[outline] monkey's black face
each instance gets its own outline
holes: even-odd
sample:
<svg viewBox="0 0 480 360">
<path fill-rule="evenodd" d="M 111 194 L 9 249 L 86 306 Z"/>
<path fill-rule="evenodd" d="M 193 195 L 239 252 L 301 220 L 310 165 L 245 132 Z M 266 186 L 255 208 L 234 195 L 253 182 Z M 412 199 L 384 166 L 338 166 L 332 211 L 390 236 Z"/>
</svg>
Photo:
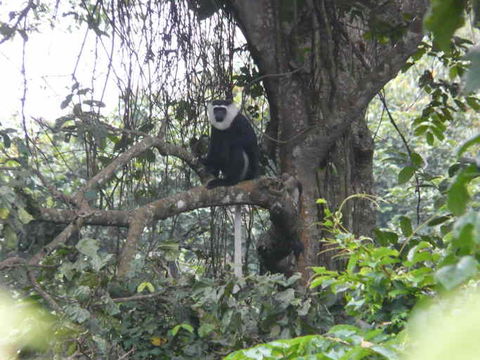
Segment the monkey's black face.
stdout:
<svg viewBox="0 0 480 360">
<path fill-rule="evenodd" d="M 224 107 L 214 107 L 213 111 L 216 122 L 223 122 L 223 121 L 225 118 L 227 111 L 228 110 Z"/>
<path fill-rule="evenodd" d="M 235 104 L 228 100 L 215 100 L 207 105 L 207 112 L 209 120 L 212 126 L 219 130 L 224 130 L 228 129 L 239 112 L 238 108 L 236 108 Z"/>
</svg>

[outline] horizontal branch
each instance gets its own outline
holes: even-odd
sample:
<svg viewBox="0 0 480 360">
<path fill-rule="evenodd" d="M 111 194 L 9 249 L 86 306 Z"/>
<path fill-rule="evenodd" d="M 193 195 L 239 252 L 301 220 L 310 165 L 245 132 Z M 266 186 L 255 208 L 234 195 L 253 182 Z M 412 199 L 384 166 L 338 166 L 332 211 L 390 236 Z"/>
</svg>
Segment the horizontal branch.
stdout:
<svg viewBox="0 0 480 360">
<path fill-rule="evenodd" d="M 220 187 L 210 190 L 202 186 L 161 199 L 152 202 L 140 208 L 131 210 L 92 210 L 84 219 L 84 225 L 94 225 L 128 227 L 136 212 L 141 210 L 150 213 L 151 220 L 162 220 L 178 214 L 200 208 L 215 206 L 241 205 L 245 204 L 256 205 L 268 209 L 281 200 L 283 185 L 282 179 L 272 178 L 261 178 L 256 180 L 246 181 L 231 187 Z M 40 212 L 39 220 L 62 224 L 69 224 L 79 217 L 79 211 L 63 209 L 43 208 Z"/>
</svg>

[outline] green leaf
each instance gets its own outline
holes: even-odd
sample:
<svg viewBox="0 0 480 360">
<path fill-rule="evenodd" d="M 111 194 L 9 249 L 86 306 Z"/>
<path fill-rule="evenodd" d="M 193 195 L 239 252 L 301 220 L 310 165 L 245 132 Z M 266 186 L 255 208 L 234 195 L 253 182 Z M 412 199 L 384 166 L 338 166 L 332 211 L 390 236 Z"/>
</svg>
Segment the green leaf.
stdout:
<svg viewBox="0 0 480 360">
<path fill-rule="evenodd" d="M 184 323 L 182 324 L 176 325 L 171 331 L 172 336 L 176 336 L 181 329 L 185 330 L 191 333 L 195 332 L 194 331 L 194 329 L 191 325 Z"/>
<path fill-rule="evenodd" d="M 144 289 L 146 289 L 151 293 L 153 293 L 155 290 L 153 284 L 152 284 L 149 282 L 143 282 L 139 284 L 137 288 L 137 293 L 139 293 L 143 292 Z"/>
<path fill-rule="evenodd" d="M 458 216 L 463 214 L 466 210 L 467 204 L 470 199 L 470 196 L 466 187 L 465 182 L 457 181 L 453 183 L 448 192 L 448 196 L 447 203 L 448 208 L 453 214 Z"/>
<path fill-rule="evenodd" d="M 455 31 L 464 24 L 464 17 L 463 17 L 466 1 L 464 0 L 431 0 L 429 11 L 424 20 L 424 25 L 427 30 L 433 33 L 434 43 L 442 50 L 446 52 L 450 50 L 450 41 Z"/>
<path fill-rule="evenodd" d="M 408 182 L 412 177 L 414 174 L 416 170 L 415 167 L 411 166 L 407 166 L 401 170 L 398 175 L 398 183 L 401 184 Z"/>
<path fill-rule="evenodd" d="M 90 257 L 96 257 L 97 255 L 97 251 L 99 250 L 98 241 L 94 239 L 88 238 L 83 238 L 77 243 L 76 248 L 83 254 Z"/>
<path fill-rule="evenodd" d="M 432 255 L 429 250 L 433 247 L 432 246 L 431 244 L 425 241 L 421 241 L 421 242 L 409 250 L 407 257 L 407 260 L 414 264 L 431 260 L 432 256 Z"/>
<path fill-rule="evenodd" d="M 480 243 L 480 214 L 473 210 L 471 210 L 466 214 L 461 217 L 455 222 L 454 227 L 454 235 L 456 238 L 453 243 L 454 244 L 461 248 L 470 247 L 466 249 L 470 251 L 470 252 L 475 250 L 476 246 Z"/>
<path fill-rule="evenodd" d="M 434 144 L 434 137 L 432 133 L 431 132 L 427 132 L 426 135 L 427 144 L 431 146 Z"/>
<path fill-rule="evenodd" d="M 352 273 L 354 272 L 358 262 L 359 258 L 358 254 L 354 253 L 353 252 L 350 256 L 349 261 L 348 259 L 347 269 L 346 269 L 348 273 Z"/>
<path fill-rule="evenodd" d="M 430 127 L 429 125 L 422 125 L 415 128 L 414 135 L 416 136 L 420 136 L 424 134 Z"/>
<path fill-rule="evenodd" d="M 402 216 L 400 218 L 400 227 L 405 237 L 409 237 L 413 232 L 411 221 L 408 217 Z"/>
<path fill-rule="evenodd" d="M 466 101 L 469 106 L 474 110 L 478 112 L 480 111 L 480 104 L 478 99 L 470 96 L 471 97 L 466 97 Z"/>
<path fill-rule="evenodd" d="M 399 356 L 398 351 L 393 348 L 391 348 L 387 346 L 373 345 L 370 349 L 383 356 L 385 359 L 390 360 L 398 360 Z M 368 353 L 366 358 L 368 359 Z"/>
<path fill-rule="evenodd" d="M 477 261 L 471 256 L 465 256 L 460 259 L 458 263 L 454 265 L 448 265 L 441 268 L 436 272 L 435 277 L 440 284 L 447 290 L 451 290 L 463 283 L 469 279 L 477 273 Z"/>
<path fill-rule="evenodd" d="M 207 336 L 213 331 L 217 328 L 215 325 L 208 323 L 202 323 L 198 330 L 198 334 L 200 338 L 203 338 Z M 173 333 L 173 330 L 172 331 Z"/>
<path fill-rule="evenodd" d="M 450 217 L 452 216 L 439 216 L 428 222 L 428 226 L 435 226 L 441 224 L 446 221 L 452 218 Z"/>
<path fill-rule="evenodd" d="M 465 72 L 464 81 L 465 83 L 464 87 L 464 91 L 467 93 L 472 92 L 480 88 L 480 49 L 473 49 L 466 57 L 467 60 L 470 60 L 470 64 L 466 73 Z M 467 99 L 467 103 L 470 104 Z"/>
<path fill-rule="evenodd" d="M 31 215 L 23 208 L 19 208 L 18 211 L 19 218 L 20 220 L 23 224 L 27 224 L 34 219 L 32 215 Z"/>
<path fill-rule="evenodd" d="M 374 232 L 376 240 L 379 244 L 383 246 L 387 246 L 392 244 L 396 244 L 398 241 L 398 236 L 395 232 L 387 231 L 383 231 L 375 227 Z"/>
<path fill-rule="evenodd" d="M 7 219 L 10 213 L 10 211 L 6 208 L 0 208 L 0 219 L 4 220 Z"/>
<path fill-rule="evenodd" d="M 412 162 L 412 163 L 416 168 L 420 168 L 424 167 L 425 163 L 423 159 L 420 154 L 413 152 L 412 154 L 411 152 L 410 158 Z"/>
<path fill-rule="evenodd" d="M 70 103 L 73 97 L 73 94 L 68 94 L 70 95 L 67 95 L 65 99 L 62 101 L 61 106 L 60 106 L 62 110 L 66 108 Z"/>
<path fill-rule="evenodd" d="M 80 307 L 79 305 L 73 304 L 74 305 L 69 305 L 65 308 L 65 312 L 68 314 L 71 319 L 80 323 L 82 323 L 89 319 L 91 315 L 89 311 Z"/>
<path fill-rule="evenodd" d="M 0 135 L 2 135 L 5 148 L 9 148 L 11 145 L 11 140 L 9 136 L 7 136 L 9 135 L 3 132 L 0 132 Z"/>
<path fill-rule="evenodd" d="M 463 155 L 470 147 L 476 144 L 480 144 L 480 134 L 478 134 L 464 143 L 460 148 L 458 151 L 457 156 L 459 157 Z"/>
<path fill-rule="evenodd" d="M 469 201 L 470 197 L 467 187 L 471 180 L 479 176 L 478 171 L 475 165 L 470 165 L 459 173 L 458 173 L 448 191 L 447 204 L 449 210 L 455 215 L 462 215 L 465 211 Z"/>
</svg>

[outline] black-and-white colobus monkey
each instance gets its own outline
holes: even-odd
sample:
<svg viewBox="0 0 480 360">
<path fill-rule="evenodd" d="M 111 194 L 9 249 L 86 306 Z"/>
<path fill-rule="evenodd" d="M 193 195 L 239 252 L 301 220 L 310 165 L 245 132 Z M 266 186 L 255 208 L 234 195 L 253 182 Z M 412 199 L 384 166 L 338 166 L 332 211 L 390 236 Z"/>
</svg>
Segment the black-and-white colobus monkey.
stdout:
<svg viewBox="0 0 480 360">
<path fill-rule="evenodd" d="M 219 186 L 229 186 L 234 185 L 241 181 L 255 178 L 258 174 L 258 169 L 259 149 L 255 133 L 248 119 L 238 111 L 239 110 L 232 101 L 224 100 L 214 100 L 207 106 L 208 117 L 211 124 L 211 130 L 208 154 L 203 163 L 207 168 L 216 178 L 210 181 L 206 187 L 210 189 Z M 222 177 L 218 178 L 221 171 Z"/>
</svg>

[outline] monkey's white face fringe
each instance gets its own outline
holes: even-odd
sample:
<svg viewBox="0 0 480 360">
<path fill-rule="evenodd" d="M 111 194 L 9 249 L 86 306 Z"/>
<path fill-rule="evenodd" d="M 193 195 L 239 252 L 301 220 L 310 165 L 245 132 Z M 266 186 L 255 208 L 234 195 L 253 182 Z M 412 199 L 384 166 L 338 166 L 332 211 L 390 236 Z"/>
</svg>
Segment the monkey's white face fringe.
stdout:
<svg viewBox="0 0 480 360">
<path fill-rule="evenodd" d="M 225 130 L 229 128 L 234 119 L 237 115 L 239 111 L 235 104 L 231 104 L 227 106 L 223 105 L 217 105 L 213 106 L 210 102 L 207 107 L 207 112 L 209 120 L 212 126 L 219 130 Z M 214 115 L 214 110 L 213 112 L 214 107 L 221 107 L 226 109 L 226 116 L 222 122 L 217 122 Z"/>
</svg>

